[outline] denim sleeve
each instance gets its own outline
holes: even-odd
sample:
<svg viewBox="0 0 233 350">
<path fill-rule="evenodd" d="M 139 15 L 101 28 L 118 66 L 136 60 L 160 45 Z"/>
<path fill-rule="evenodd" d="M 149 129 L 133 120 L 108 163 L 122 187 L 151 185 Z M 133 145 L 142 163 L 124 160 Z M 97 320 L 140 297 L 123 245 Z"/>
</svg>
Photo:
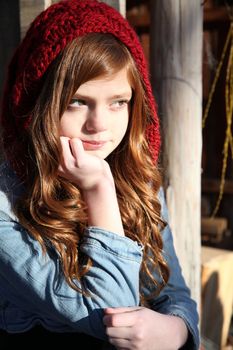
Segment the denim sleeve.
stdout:
<svg viewBox="0 0 233 350">
<path fill-rule="evenodd" d="M 61 271 L 60 259 L 54 250 L 44 256 L 38 242 L 30 236 L 19 223 L 9 218 L 5 211 L 0 211 L 0 295 L 15 305 L 31 314 L 34 314 L 37 319 L 45 321 L 47 325 L 55 325 L 58 332 L 60 324 L 62 331 L 73 331 L 82 332 L 106 340 L 105 329 L 102 320 L 104 307 L 135 306 L 139 304 L 139 273 L 142 256 L 142 247 L 130 239 L 95 227 L 90 227 L 86 230 L 80 247 L 81 251 L 92 258 L 93 265 L 84 278 L 84 284 L 93 297 L 85 296 L 72 289 L 67 283 Z"/>
<path fill-rule="evenodd" d="M 175 251 L 173 241 L 172 234 L 169 225 L 167 225 L 162 233 L 164 248 L 164 256 L 168 264 L 170 271 L 170 277 L 168 283 L 162 291 L 157 299 L 153 301 L 152 307 L 154 310 L 164 314 L 168 314 L 181 317 L 184 321 L 189 331 L 189 335 L 187 343 L 181 349 L 191 350 L 195 350 L 199 349 L 199 336 L 198 323 L 199 319 L 198 315 L 196 302 L 191 298 L 189 289 L 186 284 L 182 274 L 181 268 Z M 168 214 L 163 191 L 161 189 L 160 193 L 160 197 L 162 209 L 162 215 L 165 221 L 168 223 Z"/>
</svg>

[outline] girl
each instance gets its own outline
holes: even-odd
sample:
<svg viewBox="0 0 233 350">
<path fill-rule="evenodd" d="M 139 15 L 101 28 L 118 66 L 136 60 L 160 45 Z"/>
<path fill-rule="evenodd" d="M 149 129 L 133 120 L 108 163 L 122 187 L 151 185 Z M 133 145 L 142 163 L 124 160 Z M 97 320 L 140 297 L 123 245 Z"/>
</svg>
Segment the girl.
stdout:
<svg viewBox="0 0 233 350">
<path fill-rule="evenodd" d="M 106 340 L 118 349 L 162 350 L 179 348 L 198 349 L 198 318 L 195 304 L 184 281 L 174 249 L 161 187 L 161 180 L 157 163 L 160 142 L 158 119 L 142 49 L 135 33 L 124 18 L 115 10 L 103 3 L 93 0 L 66 0 L 53 5 L 35 19 L 11 61 L 3 101 L 1 119 L 3 144 L 6 160 L 1 166 L 0 195 L 0 286 L 1 314 L 0 321 L 1 335 L 6 342 L 20 334 L 28 337 L 32 334 L 48 335 L 73 333 L 79 339 L 83 333 L 90 339 L 97 339 L 94 348 L 99 348 Z"/>
</svg>

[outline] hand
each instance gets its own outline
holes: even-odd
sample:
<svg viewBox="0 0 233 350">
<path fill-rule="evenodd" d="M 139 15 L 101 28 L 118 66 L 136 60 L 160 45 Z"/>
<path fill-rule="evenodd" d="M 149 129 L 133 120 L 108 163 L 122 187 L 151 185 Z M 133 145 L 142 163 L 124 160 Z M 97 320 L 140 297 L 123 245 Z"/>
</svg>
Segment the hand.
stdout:
<svg viewBox="0 0 233 350">
<path fill-rule="evenodd" d="M 124 236 L 124 231 L 119 208 L 116 193 L 113 177 L 108 163 L 104 160 L 85 151 L 80 139 L 76 138 L 71 139 L 66 137 L 61 137 L 62 153 L 61 162 L 58 169 L 59 175 L 77 184 L 82 191 L 83 198 L 87 205 L 88 221 L 88 226 L 96 226 L 109 231 L 115 232 L 119 235 Z"/>
<path fill-rule="evenodd" d="M 188 334 L 186 326 L 181 318 L 175 316 L 165 315 L 143 307 L 130 307 L 126 308 L 109 308 L 105 309 L 105 315 L 103 321 L 106 327 L 106 333 L 109 338 L 109 342 L 119 350 L 177 350 L 186 342 Z"/>
<path fill-rule="evenodd" d="M 113 179 L 108 163 L 104 160 L 90 154 L 84 150 L 82 143 L 80 139 L 76 138 L 71 139 L 67 137 L 60 137 L 62 148 L 62 156 L 61 163 L 58 169 L 61 176 L 73 182 L 79 186 L 83 190 L 89 190 L 93 189 L 102 181 L 106 180 L 113 185 Z"/>
</svg>

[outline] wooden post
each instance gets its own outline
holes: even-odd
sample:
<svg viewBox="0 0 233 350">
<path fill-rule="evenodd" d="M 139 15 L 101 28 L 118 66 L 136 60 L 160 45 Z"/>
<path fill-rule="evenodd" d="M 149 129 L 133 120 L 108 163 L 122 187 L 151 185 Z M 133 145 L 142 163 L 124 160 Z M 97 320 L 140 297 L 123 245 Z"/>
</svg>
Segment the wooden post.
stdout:
<svg viewBox="0 0 233 350">
<path fill-rule="evenodd" d="M 20 16 L 21 38 L 23 38 L 25 34 L 26 31 L 31 23 L 37 15 L 48 7 L 53 3 L 58 2 L 58 0 L 20 0 Z"/>
<path fill-rule="evenodd" d="M 118 10 L 125 18 L 126 15 L 126 0 L 102 0 L 102 1 Z"/>
<path fill-rule="evenodd" d="M 200 211 L 202 130 L 201 124 L 202 108 L 202 51 L 203 13 L 201 1 L 171 0 L 157 0 L 151 2 L 151 57 L 150 61 L 151 67 L 152 83 L 158 103 L 162 126 L 164 155 L 163 162 L 165 185 L 165 190 L 170 217 L 170 223 L 174 236 L 176 250 L 179 257 L 185 279 L 191 290 L 192 295 L 199 305 L 200 299 Z"/>
</svg>

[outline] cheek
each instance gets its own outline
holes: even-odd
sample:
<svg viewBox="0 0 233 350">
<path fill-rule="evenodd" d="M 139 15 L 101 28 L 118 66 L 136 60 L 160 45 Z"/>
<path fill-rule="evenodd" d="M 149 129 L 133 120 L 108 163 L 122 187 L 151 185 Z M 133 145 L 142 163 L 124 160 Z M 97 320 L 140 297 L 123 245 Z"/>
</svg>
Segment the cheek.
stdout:
<svg viewBox="0 0 233 350">
<path fill-rule="evenodd" d="M 81 128 L 81 126 L 77 120 L 78 119 L 73 118 L 70 116 L 63 115 L 60 121 L 60 135 L 63 136 L 70 137 L 70 138 L 78 136 L 77 133 L 79 133 Z"/>
<path fill-rule="evenodd" d="M 122 123 L 122 138 L 123 138 L 127 130 L 128 126 L 128 118 L 123 125 Z"/>
<path fill-rule="evenodd" d="M 126 131 L 127 131 L 128 123 L 128 116 L 124 116 L 124 118 L 123 119 L 122 116 L 119 118 L 118 118 L 114 121 L 114 125 L 112 125 L 112 132 L 114 136 L 115 140 L 115 141 L 118 145 L 122 140 L 125 135 Z"/>
<path fill-rule="evenodd" d="M 64 121 L 66 120 L 61 119 L 60 124 L 60 135 L 63 136 L 67 136 L 68 138 L 69 128 L 70 130 L 69 123 L 69 122 Z"/>
<path fill-rule="evenodd" d="M 128 125 L 129 121 L 129 113 L 127 112 L 121 119 L 118 124 L 119 124 L 119 133 L 122 137 L 123 138 L 127 130 Z"/>
</svg>

